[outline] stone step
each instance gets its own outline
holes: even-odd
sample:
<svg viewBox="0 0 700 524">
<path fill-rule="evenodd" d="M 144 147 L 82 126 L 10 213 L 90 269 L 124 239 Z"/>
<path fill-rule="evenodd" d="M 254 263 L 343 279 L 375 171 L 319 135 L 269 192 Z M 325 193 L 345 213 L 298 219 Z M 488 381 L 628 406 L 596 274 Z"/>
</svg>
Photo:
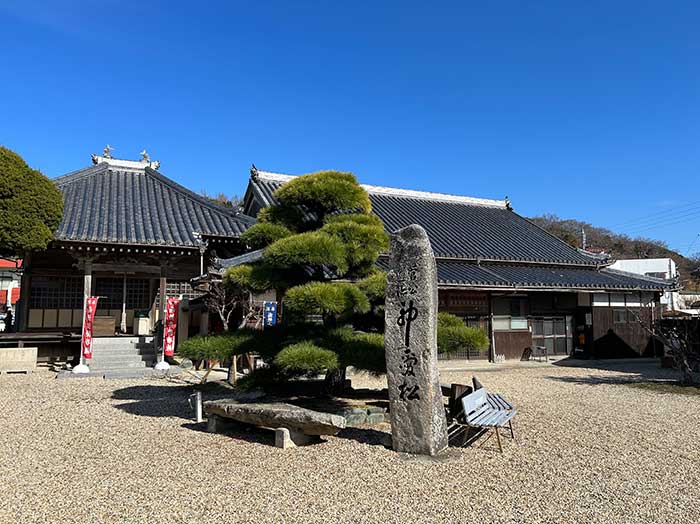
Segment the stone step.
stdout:
<svg viewBox="0 0 700 524">
<path fill-rule="evenodd" d="M 115 369 L 96 373 L 98 376 L 102 375 L 104 379 L 137 379 L 152 375 L 154 371 L 152 368 L 145 368 L 141 369 Z"/>
<path fill-rule="evenodd" d="M 97 337 L 93 339 L 93 347 L 123 347 L 146 346 L 153 345 L 153 337 L 132 338 L 114 337 L 97 338 Z"/>
<path fill-rule="evenodd" d="M 89 366 L 92 371 L 99 371 L 121 369 L 130 369 L 128 370 L 151 367 L 152 363 L 148 363 L 144 361 L 133 362 L 127 361 L 121 361 L 117 362 L 97 362 L 93 363 L 91 362 Z"/>
<path fill-rule="evenodd" d="M 95 344 L 93 341 L 92 347 L 97 350 L 104 349 L 102 350 L 119 349 L 142 349 L 155 347 L 152 343 L 140 342 L 136 344 L 110 342 L 109 344 Z"/>
<path fill-rule="evenodd" d="M 110 336 L 104 337 L 100 336 L 93 339 L 94 342 L 112 341 L 127 342 L 136 342 L 140 341 L 145 342 L 152 342 L 154 338 L 153 336 Z"/>
<path fill-rule="evenodd" d="M 105 366 L 112 366 L 124 364 L 137 364 L 145 362 L 147 363 L 156 361 L 157 359 L 154 355 L 153 357 L 139 358 L 127 358 L 113 359 L 95 358 L 91 359 L 92 365 Z"/>
<path fill-rule="evenodd" d="M 143 356 L 150 356 L 155 355 L 159 353 L 154 348 L 149 350 L 126 350 L 122 349 L 116 350 L 93 350 L 93 355 L 97 357 L 118 358 L 125 358 Z"/>
</svg>

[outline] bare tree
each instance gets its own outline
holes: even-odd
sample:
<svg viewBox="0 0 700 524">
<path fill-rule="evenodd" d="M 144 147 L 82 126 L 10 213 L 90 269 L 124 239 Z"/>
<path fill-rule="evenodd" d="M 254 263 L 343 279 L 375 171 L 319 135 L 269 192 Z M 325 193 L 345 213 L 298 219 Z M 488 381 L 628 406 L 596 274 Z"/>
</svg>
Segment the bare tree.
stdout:
<svg viewBox="0 0 700 524">
<path fill-rule="evenodd" d="M 220 281 L 211 281 L 208 284 L 206 293 L 204 299 L 207 309 L 218 314 L 222 322 L 225 331 L 229 331 L 229 322 L 232 314 L 242 297 Z"/>
<path fill-rule="evenodd" d="M 700 385 L 700 318 L 694 317 L 661 318 L 652 324 L 645 321 L 636 310 L 627 309 L 628 313 L 632 314 L 640 325 L 655 339 L 663 344 L 666 354 L 672 358 L 675 366 L 681 373 L 681 383 L 685 385 Z"/>
<path fill-rule="evenodd" d="M 673 358 L 675 366 L 681 371 L 683 384 L 690 385 L 700 385 L 700 352 L 699 348 L 700 340 L 700 318 L 695 317 L 664 318 L 657 322 L 657 338 L 663 342 L 667 349 L 669 355 Z"/>
</svg>

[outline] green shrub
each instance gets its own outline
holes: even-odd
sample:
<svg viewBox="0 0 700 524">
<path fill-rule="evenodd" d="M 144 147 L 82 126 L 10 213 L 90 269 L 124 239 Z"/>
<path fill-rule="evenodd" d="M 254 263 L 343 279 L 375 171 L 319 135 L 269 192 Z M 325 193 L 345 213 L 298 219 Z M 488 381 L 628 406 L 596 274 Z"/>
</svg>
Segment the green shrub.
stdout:
<svg viewBox="0 0 700 524">
<path fill-rule="evenodd" d="M 346 264 L 348 268 L 348 276 L 362 276 L 370 272 L 377 260 L 379 253 L 387 250 L 389 246 L 389 239 L 379 219 L 373 220 L 369 218 L 373 215 L 350 214 L 331 217 L 320 230 L 340 239 L 345 249 Z"/>
<path fill-rule="evenodd" d="M 230 359 L 233 355 L 237 355 L 251 351 L 252 343 L 255 336 L 253 332 L 248 330 L 242 330 L 237 332 L 217 335 L 201 335 L 190 338 L 177 345 L 177 355 L 194 360 L 215 360 L 224 361 Z"/>
<path fill-rule="evenodd" d="M 260 249 L 266 247 L 276 241 L 291 235 L 292 233 L 288 228 L 280 224 L 265 222 L 260 222 L 252 226 L 241 235 L 240 239 L 252 250 Z"/>
<path fill-rule="evenodd" d="M 271 288 L 270 276 L 265 270 L 264 266 L 257 264 L 242 264 L 242 265 L 231 267 L 226 270 L 224 274 L 223 281 L 225 285 L 241 290 L 249 291 L 254 293 L 264 291 Z"/>
<path fill-rule="evenodd" d="M 264 256 L 266 263 L 272 266 L 286 268 L 308 265 L 317 268 L 325 266 L 336 268 L 339 274 L 343 274 L 347 269 L 345 247 L 340 239 L 319 231 L 314 231 L 295 235 L 278 240 L 265 249 Z"/>
<path fill-rule="evenodd" d="M 274 193 L 282 207 L 302 207 L 317 217 L 321 224 L 327 214 L 341 210 L 369 213 L 371 209 L 370 199 L 366 191 L 359 185 L 355 176 L 350 173 L 333 171 L 322 171 L 297 177 L 287 182 Z"/>
<path fill-rule="evenodd" d="M 345 327 L 332 330 L 325 336 L 320 344 L 327 348 L 331 348 L 340 356 L 340 363 L 342 367 L 350 366 L 376 374 L 382 374 L 386 372 L 386 366 L 383 334 L 355 332 L 350 328 Z"/>
<path fill-rule="evenodd" d="M 300 318 L 310 314 L 345 316 L 355 313 L 364 313 L 370 310 L 369 299 L 360 291 L 358 287 L 350 283 L 324 282 L 312 282 L 307 284 L 294 287 L 288 290 L 284 302 L 287 313 Z"/>
<path fill-rule="evenodd" d="M 462 351 L 483 351 L 487 349 L 489 345 L 488 336 L 483 330 L 466 326 L 462 320 L 455 316 L 445 313 L 438 313 L 438 351 L 441 353 L 452 353 Z"/>
<path fill-rule="evenodd" d="M 281 225 L 295 232 L 300 232 L 309 228 L 302 211 L 298 207 L 290 206 L 275 205 L 263 208 L 257 213 L 257 219 L 258 223 L 269 223 Z"/>
<path fill-rule="evenodd" d="M 338 368 L 338 356 L 332 351 L 320 347 L 310 342 L 302 342 L 283 348 L 277 355 L 274 361 L 275 365 L 285 372 L 302 375 L 317 375 L 322 372 L 334 370 Z"/>
<path fill-rule="evenodd" d="M 63 197 L 54 183 L 40 172 L 29 167 L 18 154 L 0 145 L 0 256 L 23 256 L 26 251 L 46 249 L 49 243 L 54 239 L 54 235 L 61 221 L 63 210 Z"/>
<path fill-rule="evenodd" d="M 375 269 L 369 276 L 357 282 L 358 288 L 367 296 L 371 303 L 375 304 L 384 303 L 386 290 L 387 276 L 385 272 L 378 269 Z"/>
<path fill-rule="evenodd" d="M 465 326 L 464 321 L 458 317 L 452 314 L 444 312 L 438 312 L 438 329 L 442 328 L 455 327 L 460 327 Z"/>
</svg>

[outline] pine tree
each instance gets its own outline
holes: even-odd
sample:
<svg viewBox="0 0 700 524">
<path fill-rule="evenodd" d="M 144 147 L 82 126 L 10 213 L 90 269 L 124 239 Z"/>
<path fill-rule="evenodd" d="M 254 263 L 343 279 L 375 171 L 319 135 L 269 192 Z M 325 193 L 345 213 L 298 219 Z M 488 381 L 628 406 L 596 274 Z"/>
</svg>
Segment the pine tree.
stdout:
<svg viewBox="0 0 700 524">
<path fill-rule="evenodd" d="M 252 249 L 263 249 L 262 260 L 253 264 L 230 268 L 225 275 L 225 282 L 236 289 L 257 292 L 273 289 L 277 291 L 281 325 L 256 337 L 268 341 L 264 352 L 270 367 L 264 374 L 287 378 L 326 372 L 326 390 L 336 392 L 343 386 L 346 366 L 352 365 L 381 373 L 384 358 L 382 336 L 355 333 L 356 324 L 367 325 L 367 316 L 383 314 L 379 302 L 383 302 L 383 283 L 386 277 L 375 267 L 379 254 L 388 249 L 388 237 L 380 220 L 372 214 L 369 196 L 351 173 L 324 171 L 295 178 L 278 189 L 275 195 L 279 203 L 260 211 L 257 222 L 241 238 Z"/>
</svg>

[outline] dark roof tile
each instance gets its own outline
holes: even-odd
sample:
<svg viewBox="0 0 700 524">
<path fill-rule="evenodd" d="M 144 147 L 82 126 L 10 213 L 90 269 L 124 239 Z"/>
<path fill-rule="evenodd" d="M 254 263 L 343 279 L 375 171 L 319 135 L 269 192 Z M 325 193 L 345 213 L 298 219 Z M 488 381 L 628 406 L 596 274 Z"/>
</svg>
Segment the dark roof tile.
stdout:
<svg viewBox="0 0 700 524">
<path fill-rule="evenodd" d="M 95 166 L 71 173 L 53 180 L 64 195 L 64 217 L 56 234 L 56 240 L 70 241 L 187 247 L 193 247 L 198 244 L 192 232 L 199 232 L 204 236 L 237 237 L 253 224 L 254 220 L 238 211 L 215 204 L 176 183 L 149 167 L 139 168 L 125 168 L 103 162 Z"/>
</svg>

